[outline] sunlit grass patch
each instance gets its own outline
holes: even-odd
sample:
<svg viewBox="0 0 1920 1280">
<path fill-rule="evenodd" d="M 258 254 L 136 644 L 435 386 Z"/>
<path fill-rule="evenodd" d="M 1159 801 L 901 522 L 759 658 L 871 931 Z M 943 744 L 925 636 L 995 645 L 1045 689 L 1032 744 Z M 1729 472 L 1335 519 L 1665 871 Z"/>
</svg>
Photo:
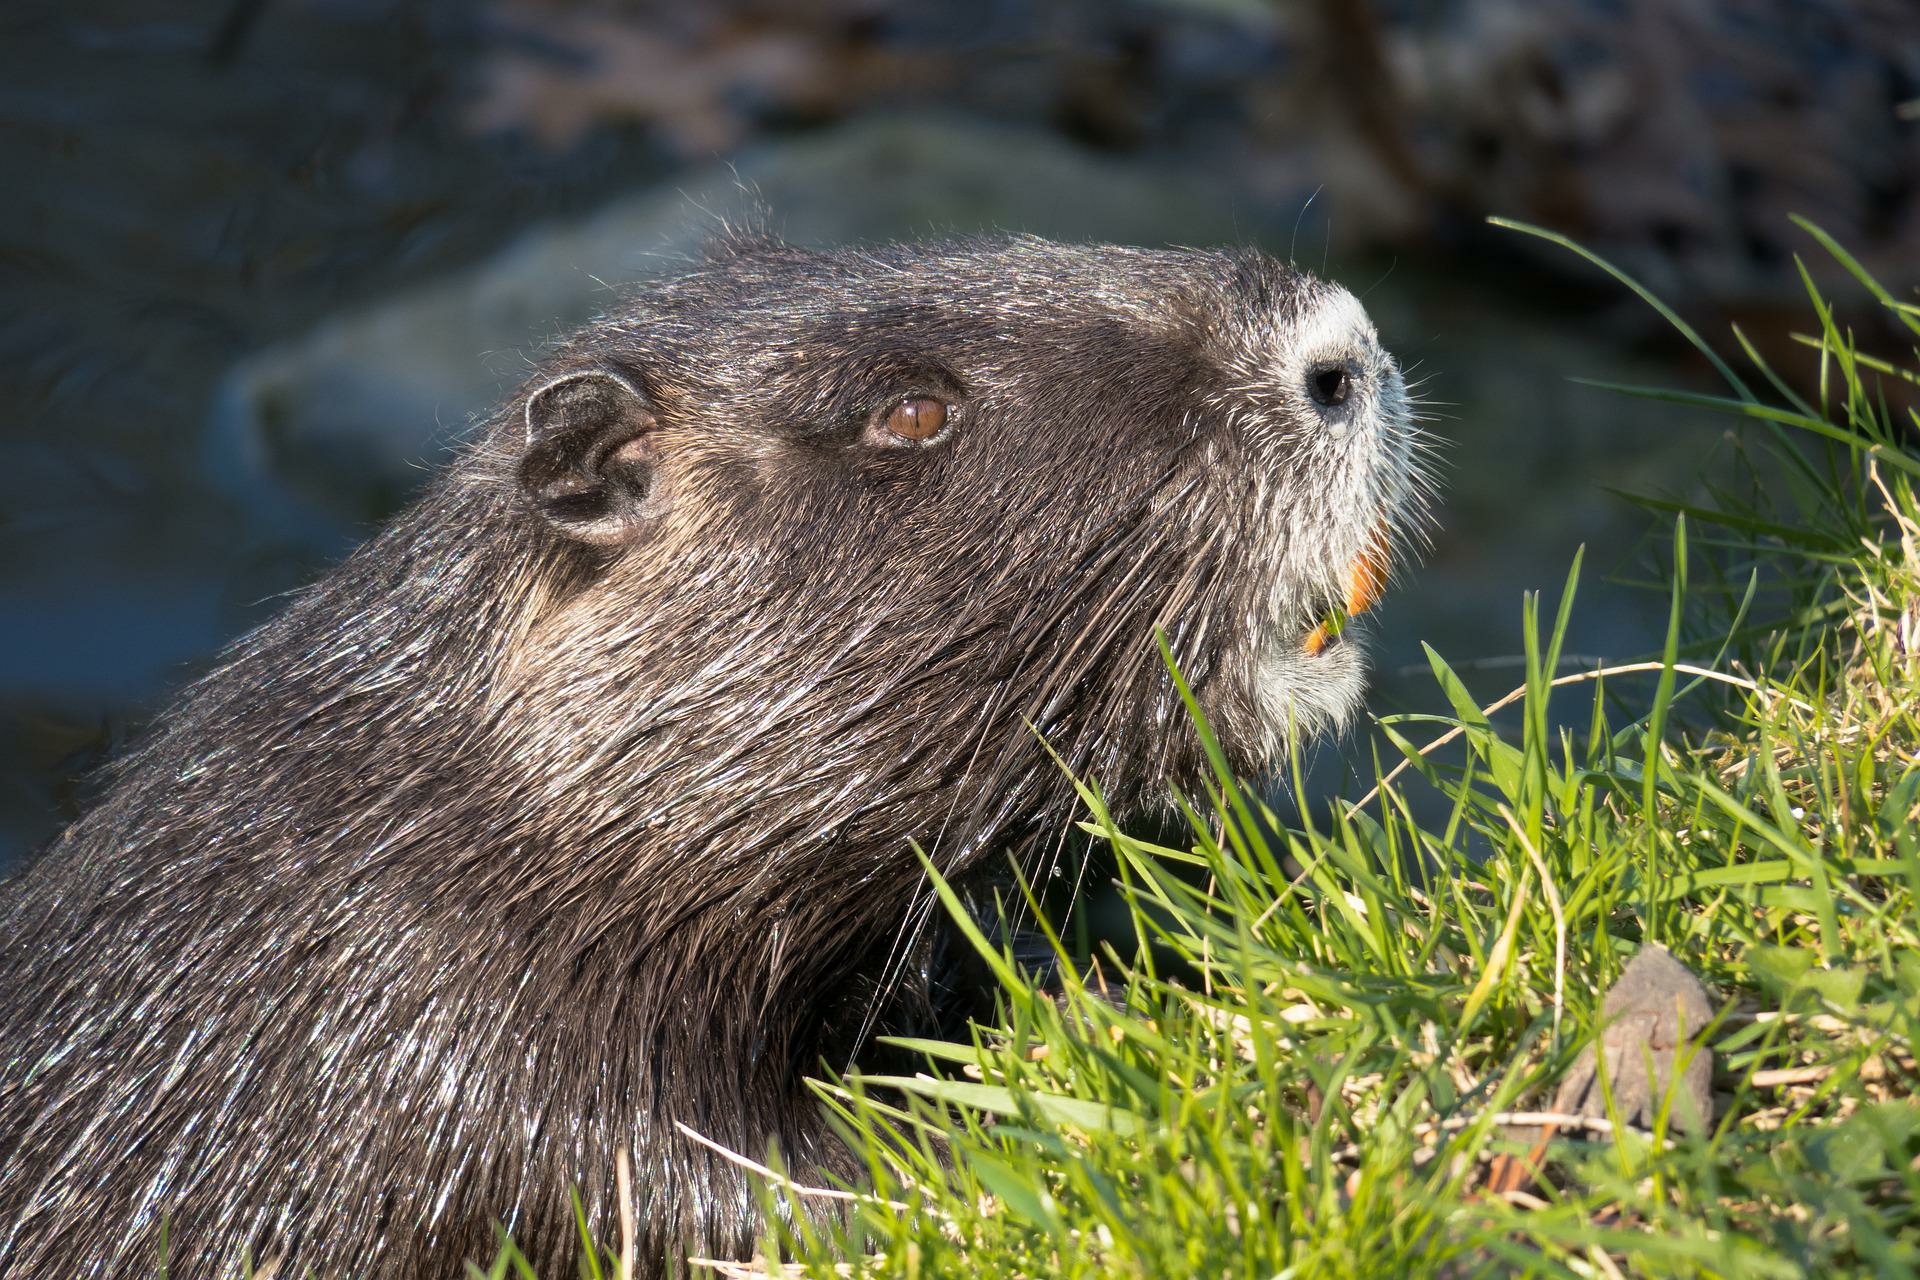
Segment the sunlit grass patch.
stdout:
<svg viewBox="0 0 1920 1280">
<path fill-rule="evenodd" d="M 1920 458 L 1910 384 L 1920 360 L 1860 351 L 1809 286 L 1820 385 L 1799 391 L 1763 364 L 1742 335 L 1745 373 L 1721 360 L 1726 396 L 1646 392 L 1734 418 L 1774 477 L 1765 490 L 1664 506 L 1674 517 L 1670 626 L 1662 655 L 1598 671 L 1567 670 L 1560 653 L 1580 566 L 1550 608 L 1529 596 L 1522 609 L 1526 678 L 1507 706 L 1483 707 L 1437 653 L 1429 658 L 1447 712 L 1382 720 L 1374 791 L 1287 830 L 1223 767 L 1187 806 L 1190 842 L 1156 847 L 1115 826 L 1092 779 L 1083 783 L 1087 829 L 1111 848 L 1135 938 L 1100 955 L 1104 995 L 1057 976 L 1043 992 L 984 936 L 1004 990 L 1005 1021 L 962 1044 L 919 1043 L 921 1074 L 825 1081 L 819 1093 L 867 1164 L 868 1185 L 828 1190 L 769 1179 L 767 1255 L 808 1276 L 1905 1275 L 1920 1265 L 1920 1114 L 1910 1102 L 1920 1001 L 1920 721 L 1913 696 L 1920 645 Z M 1631 956 L 1660 943 L 1707 983 L 1715 1014 L 1682 1051 L 1712 1053 L 1713 1120 L 1689 1131 L 1665 1105 L 1645 1117 L 1554 1114 L 1556 1086 L 1596 1032 L 1601 1000 Z M 1808 230 L 1917 336 L 1920 309 L 1892 297 L 1817 231 Z M 1422 788 L 1445 799 L 1440 820 L 1413 801 Z"/>
</svg>

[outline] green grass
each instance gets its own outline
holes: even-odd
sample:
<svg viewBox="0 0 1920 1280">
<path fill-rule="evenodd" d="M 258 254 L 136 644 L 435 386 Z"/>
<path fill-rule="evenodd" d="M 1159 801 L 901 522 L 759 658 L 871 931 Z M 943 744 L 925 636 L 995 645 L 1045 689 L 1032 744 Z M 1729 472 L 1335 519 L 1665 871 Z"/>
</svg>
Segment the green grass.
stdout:
<svg viewBox="0 0 1920 1280">
<path fill-rule="evenodd" d="M 1508 706 L 1486 711 L 1438 654 L 1428 654 L 1445 715 L 1394 715 L 1379 722 L 1372 792 L 1287 831 L 1224 769 L 1186 805 L 1192 844 L 1157 848 L 1115 827 L 1093 782 L 1083 783 L 1087 830 L 1111 848 L 1136 936 L 1100 957 L 1112 996 L 1038 991 L 983 937 L 1004 986 L 1004 1022 L 961 1044 L 920 1043 L 922 1074 L 824 1081 L 818 1089 L 869 1170 L 851 1202 L 771 1179 L 765 1256 L 804 1276 L 1690 1276 L 1911 1275 L 1920 1264 L 1920 1112 L 1910 1102 L 1920 1010 L 1920 726 L 1913 695 L 1920 625 L 1919 419 L 1887 388 L 1920 375 L 1915 353 L 1861 353 L 1811 283 L 1807 342 L 1821 353 L 1818 391 L 1795 391 L 1736 333 L 1744 374 L 1719 358 L 1725 396 L 1639 391 L 1729 416 L 1740 463 L 1761 482 L 1686 502 L 1652 502 L 1674 528 L 1663 570 L 1673 605 L 1663 654 L 1605 672 L 1569 669 L 1559 659 L 1581 567 L 1554 601 L 1524 600 L 1525 683 Z M 1706 981 L 1720 1014 L 1698 1039 L 1715 1057 L 1716 1121 L 1699 1134 L 1600 1122 L 1551 1133 L 1512 1117 L 1550 1106 L 1557 1080 L 1595 1033 L 1601 997 L 1636 948 L 1660 942 Z M 1816 228 L 1807 232 L 1917 336 L 1920 309 L 1891 297 Z"/>
</svg>

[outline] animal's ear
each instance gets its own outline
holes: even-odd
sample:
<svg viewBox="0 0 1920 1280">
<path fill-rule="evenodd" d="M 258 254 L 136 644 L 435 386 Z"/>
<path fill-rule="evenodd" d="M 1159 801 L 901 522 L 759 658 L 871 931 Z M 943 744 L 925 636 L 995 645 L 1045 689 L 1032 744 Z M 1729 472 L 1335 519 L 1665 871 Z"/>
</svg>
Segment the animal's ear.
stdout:
<svg viewBox="0 0 1920 1280">
<path fill-rule="evenodd" d="M 595 545 L 616 547 L 637 537 L 659 505 L 653 492 L 657 459 L 656 418 L 647 395 L 632 377 L 602 365 L 563 373 L 530 392 L 525 403 L 526 446 L 518 468 L 518 481 L 534 506 L 564 535 Z"/>
</svg>

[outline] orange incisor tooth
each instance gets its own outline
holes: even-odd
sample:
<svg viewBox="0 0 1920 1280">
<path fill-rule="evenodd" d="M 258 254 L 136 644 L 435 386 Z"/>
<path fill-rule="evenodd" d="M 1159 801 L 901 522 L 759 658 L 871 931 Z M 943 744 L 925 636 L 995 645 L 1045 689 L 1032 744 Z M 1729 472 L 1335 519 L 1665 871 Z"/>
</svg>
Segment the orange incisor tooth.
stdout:
<svg viewBox="0 0 1920 1280">
<path fill-rule="evenodd" d="M 1366 611 L 1380 599 L 1386 586 L 1390 557 L 1385 529 L 1377 530 L 1367 549 L 1355 563 L 1351 572 L 1346 601 L 1346 609 L 1349 616 L 1357 615 Z"/>
<path fill-rule="evenodd" d="M 1304 648 L 1309 655 L 1318 655 L 1341 630 L 1349 619 L 1368 610 L 1381 598 L 1385 588 L 1390 560 L 1386 530 L 1382 528 L 1377 531 L 1366 549 L 1352 566 L 1343 610 L 1334 610 L 1305 637 Z"/>
</svg>

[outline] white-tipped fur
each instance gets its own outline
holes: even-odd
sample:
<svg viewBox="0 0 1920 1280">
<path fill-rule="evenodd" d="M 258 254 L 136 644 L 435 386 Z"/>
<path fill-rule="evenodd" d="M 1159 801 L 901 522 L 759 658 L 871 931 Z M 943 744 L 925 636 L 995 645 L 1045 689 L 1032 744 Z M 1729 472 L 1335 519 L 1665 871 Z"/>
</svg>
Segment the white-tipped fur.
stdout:
<svg viewBox="0 0 1920 1280">
<path fill-rule="evenodd" d="M 1236 364 L 1245 379 L 1238 396 L 1258 406 L 1264 421 L 1249 427 L 1250 436 L 1284 443 L 1300 462 L 1261 482 L 1266 562 L 1277 566 L 1265 615 L 1254 622 L 1254 684 L 1269 759 L 1282 757 L 1290 734 L 1303 737 L 1344 726 L 1363 701 L 1366 673 L 1361 624 L 1352 624 L 1340 641 L 1312 654 L 1306 640 L 1327 605 L 1344 601 L 1357 566 L 1379 538 L 1391 548 L 1405 541 L 1418 523 L 1421 503 L 1415 457 L 1415 426 L 1403 378 L 1358 299 L 1341 287 L 1314 282 L 1291 300 L 1294 305 L 1251 324 Z M 1313 371 L 1333 362 L 1347 365 L 1354 379 L 1346 402 L 1332 410 L 1314 404 L 1308 383 Z"/>
</svg>

